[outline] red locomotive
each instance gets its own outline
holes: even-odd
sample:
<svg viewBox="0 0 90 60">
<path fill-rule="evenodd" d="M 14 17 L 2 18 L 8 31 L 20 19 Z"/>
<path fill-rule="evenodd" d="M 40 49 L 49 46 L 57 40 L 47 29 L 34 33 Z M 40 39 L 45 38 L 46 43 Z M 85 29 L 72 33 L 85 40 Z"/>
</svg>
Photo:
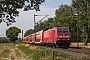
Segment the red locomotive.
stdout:
<svg viewBox="0 0 90 60">
<path fill-rule="evenodd" d="M 28 36 L 23 39 L 24 41 L 22 42 L 27 42 L 37 44 L 38 43 L 39 44 L 46 45 L 50 45 L 54 47 L 60 46 L 69 47 L 69 45 L 71 45 L 70 37 L 71 38 L 69 27 L 65 27 L 59 26 L 58 27 L 54 27 L 54 28 L 40 31 L 35 33 Z M 27 39 L 27 37 L 28 37 L 28 38 Z M 26 40 L 25 41 L 25 39 L 26 39 Z"/>
</svg>

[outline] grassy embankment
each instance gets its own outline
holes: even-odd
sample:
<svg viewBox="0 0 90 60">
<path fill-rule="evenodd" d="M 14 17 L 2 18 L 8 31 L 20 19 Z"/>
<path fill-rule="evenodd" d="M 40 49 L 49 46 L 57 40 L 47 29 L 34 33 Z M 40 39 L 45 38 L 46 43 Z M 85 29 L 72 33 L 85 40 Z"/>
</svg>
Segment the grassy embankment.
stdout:
<svg viewBox="0 0 90 60">
<path fill-rule="evenodd" d="M 47 49 L 37 46 L 27 45 L 29 46 L 21 45 L 20 44 L 19 48 L 22 52 L 26 54 L 30 60 L 89 60 L 86 58 L 78 58 L 69 54 L 65 53 L 65 51 L 57 50 Z"/>
<path fill-rule="evenodd" d="M 14 48 L 14 45 L 12 44 L 0 44 L 0 60 L 6 59 L 7 58 L 8 59 L 10 55 L 10 49 Z"/>
</svg>

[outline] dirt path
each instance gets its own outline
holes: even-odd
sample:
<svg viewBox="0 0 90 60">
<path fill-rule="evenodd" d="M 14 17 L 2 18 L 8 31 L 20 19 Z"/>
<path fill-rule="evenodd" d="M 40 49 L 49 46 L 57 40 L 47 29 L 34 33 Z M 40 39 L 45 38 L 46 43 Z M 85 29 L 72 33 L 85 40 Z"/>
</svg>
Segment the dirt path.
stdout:
<svg viewBox="0 0 90 60">
<path fill-rule="evenodd" d="M 18 55 L 17 59 L 22 60 L 29 60 L 26 55 L 17 48 L 15 49 L 21 54 L 20 58 Z"/>
<path fill-rule="evenodd" d="M 15 59 L 16 54 L 14 49 L 11 49 L 10 51 L 10 55 L 9 60 L 15 60 L 16 58 Z"/>
<path fill-rule="evenodd" d="M 10 50 L 11 51 L 10 54 L 9 60 L 27 60 L 29 59 L 25 56 L 26 55 L 22 53 L 19 49 L 15 48 Z"/>
</svg>

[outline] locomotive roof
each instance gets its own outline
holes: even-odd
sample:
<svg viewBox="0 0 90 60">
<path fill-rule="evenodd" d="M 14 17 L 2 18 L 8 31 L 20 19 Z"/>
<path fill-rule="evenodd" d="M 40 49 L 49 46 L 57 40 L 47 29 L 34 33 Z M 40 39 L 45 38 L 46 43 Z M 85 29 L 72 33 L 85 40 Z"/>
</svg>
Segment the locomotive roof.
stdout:
<svg viewBox="0 0 90 60">
<path fill-rule="evenodd" d="M 51 29 L 47 29 L 49 30 L 44 30 L 47 32 L 53 30 Z"/>
</svg>

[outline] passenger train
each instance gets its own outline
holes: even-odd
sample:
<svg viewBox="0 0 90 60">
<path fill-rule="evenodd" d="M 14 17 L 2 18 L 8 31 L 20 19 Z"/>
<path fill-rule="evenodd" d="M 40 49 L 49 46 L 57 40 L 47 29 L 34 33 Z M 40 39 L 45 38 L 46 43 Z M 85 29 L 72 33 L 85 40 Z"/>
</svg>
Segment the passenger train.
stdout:
<svg viewBox="0 0 90 60">
<path fill-rule="evenodd" d="M 47 29 L 39 31 L 35 33 L 29 35 L 23 38 L 23 42 L 26 43 L 36 44 L 45 45 L 47 46 L 48 45 L 55 47 L 59 47 L 62 46 L 66 48 L 68 48 L 71 44 L 71 34 L 69 28 L 70 27 L 57 26 L 51 29 Z"/>
</svg>

